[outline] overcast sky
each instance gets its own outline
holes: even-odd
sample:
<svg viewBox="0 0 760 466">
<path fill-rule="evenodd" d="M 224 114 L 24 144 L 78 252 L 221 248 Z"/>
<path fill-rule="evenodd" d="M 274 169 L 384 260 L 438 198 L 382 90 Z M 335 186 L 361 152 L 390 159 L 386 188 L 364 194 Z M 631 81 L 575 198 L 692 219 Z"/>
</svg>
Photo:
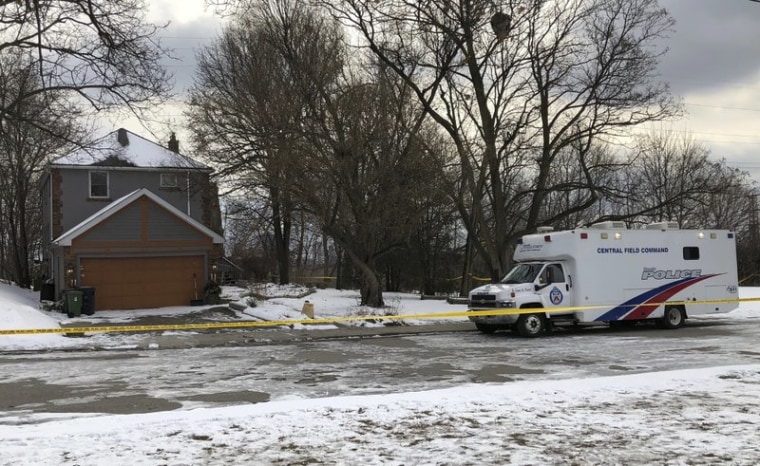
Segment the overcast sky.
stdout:
<svg viewBox="0 0 760 466">
<path fill-rule="evenodd" d="M 706 144 L 716 158 L 725 158 L 732 166 L 753 171 L 756 179 L 760 180 L 760 85 L 760 4 L 745 0 L 660 0 L 661 5 L 669 11 L 676 21 L 675 31 L 668 43 L 670 50 L 661 62 L 662 77 L 670 83 L 673 93 L 683 98 L 688 114 L 684 120 L 673 125 L 675 130 L 692 132 L 697 139 Z"/>
<path fill-rule="evenodd" d="M 710 149 L 714 158 L 725 158 L 731 166 L 751 171 L 760 182 L 760 66 L 760 4 L 747 0 L 660 0 L 660 4 L 669 11 L 676 21 L 675 31 L 666 44 L 670 48 L 660 65 L 662 78 L 670 83 L 673 93 L 683 99 L 687 114 L 681 121 L 660 124 L 658 129 L 691 134 Z M 174 49 L 178 60 L 166 64 L 175 77 L 175 92 L 183 94 L 191 84 L 195 70 L 195 49 L 201 44 L 208 44 L 220 33 L 221 23 L 212 10 L 206 8 L 204 0 L 150 0 L 149 19 L 157 23 L 172 22 L 164 34 L 164 45 Z M 182 127 L 181 109 L 177 107 L 167 111 L 164 117 L 170 125 L 150 127 L 159 136 L 167 135 L 168 128 Z M 146 130 L 133 124 L 124 124 L 140 134 Z M 181 140 L 184 130 L 177 128 Z"/>
</svg>

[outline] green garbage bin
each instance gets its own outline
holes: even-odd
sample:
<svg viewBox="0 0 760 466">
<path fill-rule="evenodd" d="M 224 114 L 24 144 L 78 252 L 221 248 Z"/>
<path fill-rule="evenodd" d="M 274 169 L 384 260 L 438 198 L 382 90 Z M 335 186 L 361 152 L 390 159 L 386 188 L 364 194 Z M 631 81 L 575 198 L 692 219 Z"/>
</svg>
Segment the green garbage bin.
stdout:
<svg viewBox="0 0 760 466">
<path fill-rule="evenodd" d="M 78 290 L 64 290 L 64 312 L 67 313 L 68 317 L 76 317 L 81 316 L 83 297 L 83 292 Z"/>
</svg>

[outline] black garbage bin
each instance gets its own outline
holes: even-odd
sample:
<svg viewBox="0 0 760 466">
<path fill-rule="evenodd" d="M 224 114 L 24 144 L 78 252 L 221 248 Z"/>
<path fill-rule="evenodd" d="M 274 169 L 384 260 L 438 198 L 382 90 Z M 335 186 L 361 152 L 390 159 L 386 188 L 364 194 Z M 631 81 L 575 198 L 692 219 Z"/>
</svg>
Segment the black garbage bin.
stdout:
<svg viewBox="0 0 760 466">
<path fill-rule="evenodd" d="M 55 301 L 55 286 L 54 282 L 50 281 L 45 281 L 42 285 L 40 293 L 40 301 Z"/>
<path fill-rule="evenodd" d="M 80 287 L 76 289 L 83 293 L 82 300 L 82 306 L 81 310 L 82 314 L 89 315 L 93 315 L 95 312 L 95 287 Z"/>
</svg>

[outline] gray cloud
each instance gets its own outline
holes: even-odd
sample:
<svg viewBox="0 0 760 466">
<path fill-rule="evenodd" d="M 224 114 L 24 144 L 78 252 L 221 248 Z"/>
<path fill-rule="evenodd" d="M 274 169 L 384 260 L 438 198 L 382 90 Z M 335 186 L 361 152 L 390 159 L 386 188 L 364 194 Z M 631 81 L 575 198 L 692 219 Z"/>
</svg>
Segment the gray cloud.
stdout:
<svg viewBox="0 0 760 466">
<path fill-rule="evenodd" d="M 163 64 L 174 76 L 175 83 L 174 90 L 177 94 L 185 94 L 192 84 L 196 71 L 197 65 L 196 54 L 201 48 L 210 44 L 218 37 L 222 29 L 222 21 L 210 14 L 191 22 L 171 24 L 161 32 L 162 45 L 172 50 L 173 59 L 164 59 Z"/>
<path fill-rule="evenodd" d="M 660 4 L 669 11 L 676 21 L 675 30 L 664 43 L 670 50 L 661 60 L 659 68 L 662 78 L 670 83 L 675 93 L 684 94 L 728 86 L 760 72 L 760 4 L 746 0 L 660 0 Z M 174 51 L 175 60 L 164 60 L 164 65 L 176 77 L 175 93 L 184 94 L 191 85 L 196 68 L 196 53 L 199 48 L 212 42 L 221 32 L 223 21 L 210 11 L 203 16 L 188 23 L 172 23 L 161 34 L 163 44 Z"/>
<path fill-rule="evenodd" d="M 662 60 L 660 66 L 662 77 L 671 83 L 675 92 L 682 94 L 729 86 L 760 72 L 760 3 L 755 3 L 748 0 L 661 0 L 660 4 L 669 11 L 676 21 L 675 31 L 666 43 L 670 50 Z"/>
<path fill-rule="evenodd" d="M 687 129 L 680 125 L 676 128 L 692 131 L 700 142 L 706 143 L 716 157 L 726 157 L 730 163 L 742 169 L 749 169 L 760 180 L 760 170 L 757 159 L 760 142 L 733 133 L 747 134 L 754 133 L 743 126 L 756 120 L 758 113 L 729 107 L 760 108 L 760 82 L 747 84 L 747 80 L 760 75 L 760 4 L 746 0 L 660 0 L 660 5 L 668 10 L 676 21 L 675 30 L 662 45 L 670 49 L 660 62 L 659 70 L 663 79 L 670 83 L 675 95 L 688 96 L 687 109 L 691 114 Z M 208 10 L 204 15 L 191 22 L 174 22 L 161 33 L 165 47 L 174 49 L 175 60 L 165 60 L 164 64 L 174 76 L 175 83 L 174 90 L 182 100 L 192 84 L 196 71 L 196 52 L 202 47 L 211 44 L 221 32 L 223 21 Z M 740 90 L 757 94 L 758 99 L 748 98 L 745 102 L 732 103 L 707 101 L 699 97 L 711 91 L 729 91 Z M 182 104 L 178 103 L 165 111 L 164 119 L 175 123 L 172 127 L 175 131 L 181 121 Z M 187 138 L 181 128 L 178 134 L 184 142 Z M 166 0 L 151 0 L 176 7 Z"/>
</svg>

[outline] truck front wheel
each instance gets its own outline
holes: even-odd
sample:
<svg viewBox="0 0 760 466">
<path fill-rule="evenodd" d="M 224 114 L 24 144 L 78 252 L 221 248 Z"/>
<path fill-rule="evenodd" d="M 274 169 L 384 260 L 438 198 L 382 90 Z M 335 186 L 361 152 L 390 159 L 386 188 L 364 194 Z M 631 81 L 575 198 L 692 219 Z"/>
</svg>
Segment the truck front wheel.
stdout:
<svg viewBox="0 0 760 466">
<path fill-rule="evenodd" d="M 536 313 L 537 314 L 521 314 L 518 318 L 516 324 L 516 329 L 519 335 L 523 337 L 534 338 L 543 333 L 546 329 L 546 321 L 544 315 Z"/>
</svg>

